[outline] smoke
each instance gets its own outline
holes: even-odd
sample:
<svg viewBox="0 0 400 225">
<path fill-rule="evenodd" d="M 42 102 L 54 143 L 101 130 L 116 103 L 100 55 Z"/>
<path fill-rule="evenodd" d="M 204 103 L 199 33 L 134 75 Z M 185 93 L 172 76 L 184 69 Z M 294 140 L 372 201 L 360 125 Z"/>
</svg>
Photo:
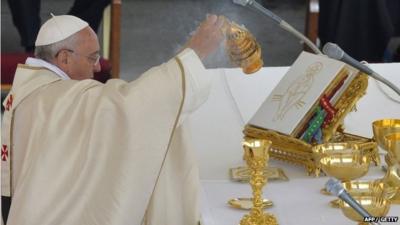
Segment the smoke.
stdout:
<svg viewBox="0 0 400 225">
<path fill-rule="evenodd" d="M 203 62 L 206 68 L 227 68 L 232 67 L 234 66 L 230 63 L 228 55 L 226 51 L 225 42 L 224 40 L 220 45 L 216 50 L 216 51 L 206 58 Z"/>
<path fill-rule="evenodd" d="M 203 63 L 206 68 L 223 68 L 232 67 L 231 62 L 230 64 L 229 58 L 226 52 L 225 43 L 225 37 L 224 39 L 215 51 L 203 60 Z M 186 44 L 195 33 L 197 28 L 201 23 L 203 21 L 197 20 L 193 22 L 193 27 L 194 27 L 190 33 L 184 38 L 184 44 L 175 44 L 173 49 L 176 54 L 177 54 L 186 48 Z"/>
</svg>

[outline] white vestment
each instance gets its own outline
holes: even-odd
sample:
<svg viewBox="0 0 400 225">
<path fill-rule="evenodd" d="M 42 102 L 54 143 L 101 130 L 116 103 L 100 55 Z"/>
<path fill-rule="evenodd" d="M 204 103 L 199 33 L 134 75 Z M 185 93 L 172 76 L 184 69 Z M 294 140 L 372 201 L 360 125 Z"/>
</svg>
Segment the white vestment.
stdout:
<svg viewBox="0 0 400 225">
<path fill-rule="evenodd" d="M 141 224 L 156 225 L 193 225 L 198 223 L 199 219 L 197 188 L 199 184 L 197 162 L 186 138 L 185 125 L 178 126 L 186 115 L 198 108 L 207 99 L 211 79 L 193 50 L 187 49 L 170 61 L 148 71 L 137 80 L 130 83 L 114 79 L 102 84 L 93 80 L 76 81 L 72 80 L 63 80 L 48 69 L 20 65 L 17 70 L 13 86 L 4 103 L 8 108 L 4 113 L 2 133 L 2 145 L 8 145 L 9 158 L 2 162 L 2 195 L 12 194 L 12 201 L 7 225 L 137 225 Z M 4 182 L 10 169 L 10 182 Z"/>
</svg>

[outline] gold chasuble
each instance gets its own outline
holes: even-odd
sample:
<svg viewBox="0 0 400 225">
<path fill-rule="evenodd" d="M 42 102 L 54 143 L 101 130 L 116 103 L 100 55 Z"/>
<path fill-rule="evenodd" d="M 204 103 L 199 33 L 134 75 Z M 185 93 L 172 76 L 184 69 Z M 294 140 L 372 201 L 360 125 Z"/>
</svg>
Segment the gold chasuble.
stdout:
<svg viewBox="0 0 400 225">
<path fill-rule="evenodd" d="M 7 147 L 7 158 L 2 160 L 2 195 L 12 197 L 12 201 L 7 225 L 196 225 L 199 220 L 197 188 L 199 184 L 197 162 L 186 138 L 185 126 L 182 122 L 182 114 L 192 112 L 206 100 L 210 86 L 210 80 L 196 82 L 196 76 L 209 76 L 198 58 L 192 50 L 186 48 L 178 57 L 148 71 L 135 81 L 128 83 L 121 80 L 109 80 L 105 85 L 93 80 L 76 81 L 72 80 L 63 80 L 48 69 L 19 65 L 12 89 L 4 102 L 7 107 L 3 117 L 2 145 Z"/>
</svg>

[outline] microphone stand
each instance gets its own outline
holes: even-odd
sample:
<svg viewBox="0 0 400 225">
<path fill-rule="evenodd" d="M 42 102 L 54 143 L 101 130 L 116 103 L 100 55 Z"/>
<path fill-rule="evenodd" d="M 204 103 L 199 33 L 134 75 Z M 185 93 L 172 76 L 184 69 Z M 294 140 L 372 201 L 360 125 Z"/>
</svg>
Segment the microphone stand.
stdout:
<svg viewBox="0 0 400 225">
<path fill-rule="evenodd" d="M 322 52 L 329 57 L 343 62 L 352 66 L 364 73 L 368 75 L 376 80 L 381 82 L 388 86 L 390 88 L 400 96 L 400 89 L 395 85 L 376 72 L 369 68 L 369 67 L 358 61 L 353 58 L 346 53 L 338 45 L 334 43 L 329 42 L 324 45 Z"/>
<path fill-rule="evenodd" d="M 269 17 L 275 21 L 281 28 L 287 31 L 295 36 L 302 41 L 309 47 L 318 55 L 322 55 L 322 53 L 317 46 L 306 37 L 281 18 L 269 10 L 265 8 L 257 2 L 254 0 L 233 0 L 234 3 L 239 4 L 243 6 L 247 6 L 247 7 L 255 9 L 259 11 L 263 14 Z"/>
</svg>

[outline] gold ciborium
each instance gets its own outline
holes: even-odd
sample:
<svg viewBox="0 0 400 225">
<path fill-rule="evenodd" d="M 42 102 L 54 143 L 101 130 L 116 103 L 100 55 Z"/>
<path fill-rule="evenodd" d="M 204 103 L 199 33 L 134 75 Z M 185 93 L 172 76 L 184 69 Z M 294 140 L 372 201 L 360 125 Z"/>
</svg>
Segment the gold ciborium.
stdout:
<svg viewBox="0 0 400 225">
<path fill-rule="evenodd" d="M 388 153 L 385 157 L 385 160 L 388 166 L 390 166 L 396 163 L 400 163 L 400 132 L 395 132 L 397 133 L 392 133 L 387 135 L 384 137 L 386 150 L 388 151 Z"/>
<path fill-rule="evenodd" d="M 257 71 L 263 66 L 263 62 L 261 52 L 261 47 L 253 36 L 245 27 L 229 21 L 225 19 L 225 23 L 223 27 L 223 32 L 226 37 L 226 47 L 230 60 L 233 64 L 241 67 L 244 73 L 249 74 L 255 73 Z"/>
<path fill-rule="evenodd" d="M 386 146 L 385 145 L 385 136 L 392 133 L 400 132 L 400 119 L 381 119 L 383 120 L 378 120 L 373 122 L 372 125 L 373 130 L 374 138 L 380 148 L 387 150 Z"/>
<path fill-rule="evenodd" d="M 383 182 L 389 186 L 397 189 L 397 191 L 394 197 L 392 198 L 391 199 L 391 203 L 396 204 L 400 204 L 400 164 L 398 163 L 395 164 L 391 165 L 386 172 L 386 173 L 383 179 L 382 178 Z"/>
<path fill-rule="evenodd" d="M 379 217 L 384 216 L 388 213 L 390 208 L 390 204 L 388 200 L 381 196 L 373 194 L 371 195 L 358 195 L 354 194 L 350 191 L 349 193 L 354 199 L 356 201 L 371 215 L 375 217 Z M 345 202 L 341 200 L 340 201 L 340 207 L 344 215 L 348 218 L 354 221 L 358 222 L 359 225 L 368 225 L 371 223 L 367 222 L 364 222 L 364 218 L 359 215 L 354 209 Z"/>
<path fill-rule="evenodd" d="M 251 175 L 250 182 L 253 192 L 253 206 L 249 214 L 245 215 L 240 222 L 240 225 L 273 225 L 278 224 L 275 216 L 269 213 L 264 212 L 263 208 L 262 187 L 267 183 L 267 179 L 265 177 L 263 173 L 269 159 L 268 151 L 272 143 L 273 142 L 261 139 L 245 138 L 243 142 L 244 153 L 245 151 L 244 157 L 248 166 L 251 170 Z"/>
<path fill-rule="evenodd" d="M 343 182 L 353 180 L 359 178 L 363 176 L 368 172 L 371 159 L 366 152 L 360 150 L 359 144 L 351 143 L 328 143 L 317 145 L 312 148 L 313 154 L 313 158 L 317 164 L 317 168 L 316 172 L 317 176 L 321 170 L 328 175 L 336 178 Z M 325 188 L 320 191 L 324 194 L 329 194 Z"/>
</svg>

